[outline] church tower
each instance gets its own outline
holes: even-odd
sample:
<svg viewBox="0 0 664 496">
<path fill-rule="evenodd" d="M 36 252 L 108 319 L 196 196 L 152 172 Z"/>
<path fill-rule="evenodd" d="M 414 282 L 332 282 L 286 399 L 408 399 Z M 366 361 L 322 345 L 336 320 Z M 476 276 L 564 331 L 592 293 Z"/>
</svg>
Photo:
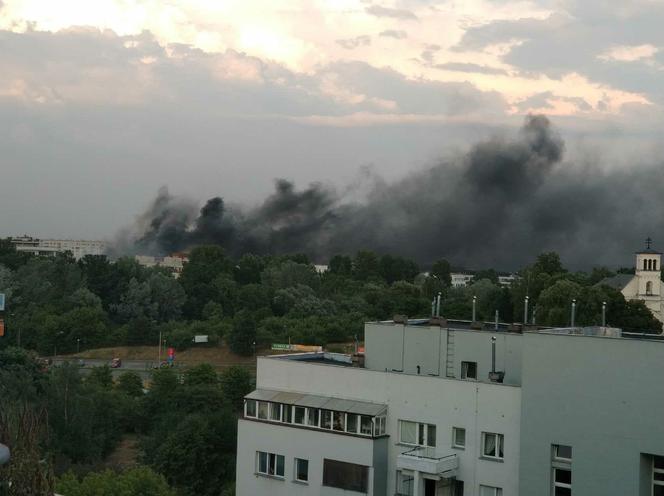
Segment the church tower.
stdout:
<svg viewBox="0 0 664 496">
<path fill-rule="evenodd" d="M 657 297 L 653 299 L 659 300 L 661 298 L 660 287 L 661 253 L 652 248 L 652 238 L 646 240 L 646 249 L 636 253 L 636 261 L 635 274 L 638 279 L 638 293 L 639 297 Z"/>
</svg>

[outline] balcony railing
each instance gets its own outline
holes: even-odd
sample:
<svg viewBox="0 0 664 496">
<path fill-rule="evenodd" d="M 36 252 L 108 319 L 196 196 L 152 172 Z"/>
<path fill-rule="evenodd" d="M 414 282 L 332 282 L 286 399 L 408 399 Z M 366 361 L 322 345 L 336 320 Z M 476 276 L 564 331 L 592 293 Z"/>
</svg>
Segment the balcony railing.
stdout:
<svg viewBox="0 0 664 496">
<path fill-rule="evenodd" d="M 430 474 L 440 475 L 447 478 L 455 476 L 458 468 L 458 458 L 456 454 L 445 454 L 438 452 L 434 447 L 418 447 L 397 455 L 397 468 L 400 469 L 412 470 Z"/>
</svg>

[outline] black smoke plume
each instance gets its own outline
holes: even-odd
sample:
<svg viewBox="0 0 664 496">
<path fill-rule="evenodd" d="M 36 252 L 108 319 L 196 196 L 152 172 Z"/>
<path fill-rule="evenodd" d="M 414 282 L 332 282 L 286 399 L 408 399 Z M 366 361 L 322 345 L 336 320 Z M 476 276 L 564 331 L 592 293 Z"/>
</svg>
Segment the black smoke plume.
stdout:
<svg viewBox="0 0 664 496">
<path fill-rule="evenodd" d="M 138 253 L 168 254 L 203 244 L 220 244 L 232 255 L 250 252 L 258 254 L 304 252 L 313 260 L 323 262 L 336 253 L 353 253 L 362 248 L 410 257 L 425 265 L 439 258 L 447 258 L 455 264 L 473 268 L 515 269 L 529 262 L 541 251 L 557 251 L 570 266 L 581 269 L 596 265 L 629 265 L 632 252 L 641 248 L 644 237 L 651 236 L 664 247 L 664 171 L 661 163 L 611 173 L 597 164 L 576 164 L 563 161 L 564 143 L 545 116 L 528 116 L 517 137 L 510 140 L 494 139 L 474 145 L 465 155 L 416 172 L 392 184 L 377 181 L 363 202 L 349 202 L 334 190 L 316 183 L 298 191 L 290 181 L 277 180 L 275 191 L 254 209 L 228 209 L 221 198 L 210 199 L 197 214 L 192 202 L 170 196 L 165 188 L 125 237 Z"/>
</svg>

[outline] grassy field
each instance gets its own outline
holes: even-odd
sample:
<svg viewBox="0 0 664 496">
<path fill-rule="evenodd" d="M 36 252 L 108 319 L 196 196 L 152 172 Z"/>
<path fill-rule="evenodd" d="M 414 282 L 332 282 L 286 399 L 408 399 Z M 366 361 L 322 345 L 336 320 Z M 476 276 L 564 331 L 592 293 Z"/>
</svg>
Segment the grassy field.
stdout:
<svg viewBox="0 0 664 496">
<path fill-rule="evenodd" d="M 225 346 L 201 347 L 176 352 L 176 362 L 181 364 L 194 365 L 202 363 L 209 363 L 217 367 L 223 367 L 233 365 L 255 366 L 255 357 L 247 357 L 234 354 Z M 71 356 L 75 358 L 105 360 L 110 360 L 117 357 L 123 360 L 158 361 L 158 351 L 156 346 L 123 346 L 86 350 Z M 166 352 L 162 350 L 161 360 L 166 360 Z M 271 352 L 267 351 L 260 354 L 268 354 Z"/>
</svg>

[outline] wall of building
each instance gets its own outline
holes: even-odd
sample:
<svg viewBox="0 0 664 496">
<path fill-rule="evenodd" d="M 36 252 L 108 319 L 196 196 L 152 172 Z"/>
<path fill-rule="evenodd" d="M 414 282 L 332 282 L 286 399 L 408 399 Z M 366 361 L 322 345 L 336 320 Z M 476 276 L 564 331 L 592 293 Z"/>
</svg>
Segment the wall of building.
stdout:
<svg viewBox="0 0 664 496">
<path fill-rule="evenodd" d="M 352 496 L 360 493 L 322 486 L 323 458 L 342 461 L 372 467 L 369 472 L 370 487 L 368 496 L 386 496 L 385 487 L 380 480 L 377 485 L 375 478 L 384 478 L 384 466 L 377 469 L 373 469 L 375 457 L 384 463 L 387 440 L 365 438 L 336 434 L 332 432 L 293 427 L 241 419 L 238 425 L 238 439 L 237 462 L 236 496 L 256 496 L 260 495 L 281 496 Z M 285 455 L 285 476 L 283 480 L 256 474 L 256 451 Z M 309 460 L 309 483 L 294 482 L 295 474 L 294 457 Z"/>
<path fill-rule="evenodd" d="M 445 376 L 448 356 L 452 359 L 455 378 L 461 378 L 461 361 L 477 362 L 478 380 L 487 381 L 489 372 L 492 368 L 491 337 L 496 336 L 496 369 L 506 372 L 504 383 L 514 385 L 521 384 L 521 361 L 522 335 L 513 333 L 470 330 L 450 330 L 436 326 L 407 326 L 391 323 L 368 323 L 365 327 L 365 367 L 371 370 L 386 371 L 402 371 L 408 374 L 418 374 L 418 365 L 420 375 L 436 375 Z M 453 334 L 453 354 L 448 355 L 448 331 Z"/>
<path fill-rule="evenodd" d="M 257 387 L 384 403 L 388 405 L 387 420 L 388 443 L 387 494 L 395 494 L 396 462 L 398 454 L 410 450 L 411 446 L 399 445 L 399 419 L 436 424 L 436 448 L 442 454 L 456 453 L 459 458 L 458 479 L 465 481 L 465 496 L 478 494 L 480 484 L 503 488 L 505 496 L 518 494 L 520 403 L 520 389 L 511 386 L 396 373 L 388 373 L 356 368 L 314 364 L 274 358 L 259 358 L 257 368 Z M 501 462 L 480 459 L 481 432 L 499 433 L 505 435 L 505 460 Z M 466 448 L 462 450 L 452 448 L 452 427 L 466 428 Z M 322 452 L 328 449 L 328 444 L 319 444 L 317 448 Z"/>
<path fill-rule="evenodd" d="M 586 496 L 629 495 L 650 496 L 643 454 L 664 455 L 664 343 L 624 339 L 534 334 L 524 334 L 521 430 L 521 468 L 520 495 L 549 495 L 551 488 L 551 444 L 571 445 L 573 449 L 572 473 L 573 493 Z"/>
</svg>

